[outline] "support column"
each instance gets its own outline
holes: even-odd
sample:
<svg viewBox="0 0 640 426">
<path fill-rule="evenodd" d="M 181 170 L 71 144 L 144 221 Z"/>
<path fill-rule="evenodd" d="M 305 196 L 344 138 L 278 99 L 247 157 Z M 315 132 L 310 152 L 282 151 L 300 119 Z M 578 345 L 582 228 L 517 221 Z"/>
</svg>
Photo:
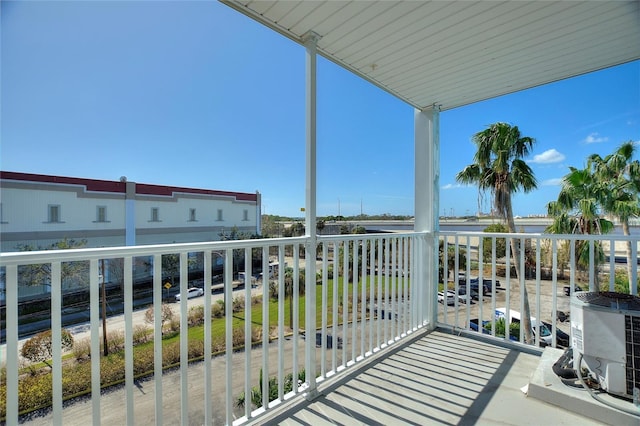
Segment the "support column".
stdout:
<svg viewBox="0 0 640 426">
<path fill-rule="evenodd" d="M 315 258 L 317 241 L 316 234 L 316 203 L 316 156 L 316 58 L 316 47 L 320 36 L 312 31 L 308 31 L 303 37 L 303 41 L 306 48 L 306 179 L 305 202 L 305 232 L 307 239 L 305 250 L 305 279 L 306 305 L 305 312 L 306 356 L 305 361 L 306 379 L 308 387 L 305 397 L 312 400 L 318 396 L 316 380 L 316 353 L 315 344 L 316 322 L 316 267 Z"/>
<path fill-rule="evenodd" d="M 125 198 L 125 246 L 132 246 L 136 244 L 136 226 L 135 213 L 136 195 L 136 182 L 129 182 L 125 180 L 126 187 Z"/>
<path fill-rule="evenodd" d="M 423 110 L 416 110 L 414 116 L 415 148 L 415 218 L 414 231 L 427 233 L 418 246 L 415 270 L 418 286 L 418 297 L 420 301 L 417 308 L 422 310 L 421 317 L 422 321 L 428 323 L 430 328 L 435 328 L 437 317 L 438 257 L 438 238 L 437 233 L 439 229 L 438 215 L 439 209 L 439 176 L 440 172 L 439 133 L 439 106 L 434 105 Z"/>
</svg>

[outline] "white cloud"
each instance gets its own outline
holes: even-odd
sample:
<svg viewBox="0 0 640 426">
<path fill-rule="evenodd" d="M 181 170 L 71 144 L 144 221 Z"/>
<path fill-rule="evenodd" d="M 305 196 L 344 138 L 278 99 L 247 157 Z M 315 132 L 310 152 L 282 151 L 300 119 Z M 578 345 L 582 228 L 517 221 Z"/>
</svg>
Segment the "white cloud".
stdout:
<svg viewBox="0 0 640 426">
<path fill-rule="evenodd" d="M 555 149 L 551 149 L 539 154 L 534 156 L 533 160 L 529 161 L 532 163 L 545 164 L 558 163 L 563 161 L 566 157 Z"/>
<path fill-rule="evenodd" d="M 442 185 L 441 189 L 445 190 L 457 188 L 461 188 L 463 186 L 459 184 L 447 184 L 443 186 Z"/>
<path fill-rule="evenodd" d="M 608 137 L 603 137 L 598 134 L 600 133 L 595 132 L 590 134 L 584 139 L 584 142 L 588 144 L 597 143 L 607 142 L 609 139 Z"/>
<path fill-rule="evenodd" d="M 553 179 L 548 179 L 541 182 L 541 185 L 544 186 L 557 186 L 561 185 L 562 181 L 562 178 L 551 178 Z"/>
</svg>

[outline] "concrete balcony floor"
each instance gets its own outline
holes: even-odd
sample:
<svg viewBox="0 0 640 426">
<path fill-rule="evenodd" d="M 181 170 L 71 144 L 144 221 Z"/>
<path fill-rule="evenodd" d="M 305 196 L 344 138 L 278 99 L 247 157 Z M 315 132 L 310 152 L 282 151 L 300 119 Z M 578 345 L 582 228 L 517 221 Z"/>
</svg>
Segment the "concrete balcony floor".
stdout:
<svg viewBox="0 0 640 426">
<path fill-rule="evenodd" d="M 455 335 L 442 331 L 435 331 L 420 336 L 400 345 L 390 353 L 374 359 L 337 382 L 320 389 L 321 394 L 316 400 L 299 402 L 271 419 L 258 419 L 255 424 L 306 425 L 410 425 L 442 424 L 449 425 L 497 425 L 596 425 L 601 423 L 525 395 L 521 389 L 529 384 L 529 380 L 540 364 L 541 356 L 495 345 L 491 343 Z"/>
</svg>

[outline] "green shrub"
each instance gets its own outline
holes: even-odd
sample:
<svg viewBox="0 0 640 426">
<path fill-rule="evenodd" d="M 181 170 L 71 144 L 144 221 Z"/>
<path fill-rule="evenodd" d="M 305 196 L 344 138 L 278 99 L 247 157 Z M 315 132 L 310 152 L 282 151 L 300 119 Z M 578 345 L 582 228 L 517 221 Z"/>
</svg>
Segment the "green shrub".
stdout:
<svg viewBox="0 0 640 426">
<path fill-rule="evenodd" d="M 124 350 L 124 346 L 125 338 L 123 330 L 112 331 L 107 333 L 107 343 L 108 353 L 114 353 L 119 352 Z"/>
<path fill-rule="evenodd" d="M 488 237 L 483 237 L 483 258 L 484 262 L 490 262 L 492 258 L 492 238 Z M 502 258 L 506 256 L 506 252 L 507 244 L 506 238 L 496 238 L 496 258 L 498 259 Z M 506 225 L 498 223 L 492 224 L 486 227 L 482 232 L 489 233 L 508 233 L 509 231 Z"/>
<path fill-rule="evenodd" d="M 118 354 L 112 355 L 106 357 L 102 357 L 100 364 L 101 386 L 113 384 L 121 381 L 125 379 L 124 357 L 122 352 Z"/>
<path fill-rule="evenodd" d="M 74 342 L 73 348 L 73 352 L 74 356 L 78 361 L 89 358 L 91 350 L 91 339 L 87 337 Z"/>
<path fill-rule="evenodd" d="M 225 340 L 225 336 L 222 334 L 219 334 L 212 336 L 212 340 L 211 345 L 213 354 L 214 353 L 219 353 L 225 350 L 226 348 Z"/>
<path fill-rule="evenodd" d="M 188 326 L 196 326 L 204 324 L 204 305 L 197 305 L 199 306 L 194 306 L 189 309 L 188 316 Z"/>
<path fill-rule="evenodd" d="M 154 366 L 154 349 L 153 345 L 147 345 L 135 351 L 134 358 L 134 365 L 133 369 L 136 376 L 153 370 Z"/>
<path fill-rule="evenodd" d="M 188 359 L 192 359 L 201 358 L 204 356 L 204 343 L 203 341 L 198 339 L 199 340 L 189 340 L 188 345 Z"/>
<path fill-rule="evenodd" d="M 153 329 L 140 324 L 133 327 L 133 345 L 137 345 L 145 343 L 151 340 L 153 333 Z"/>
<path fill-rule="evenodd" d="M 175 341 L 170 343 L 163 346 L 162 359 L 163 357 L 163 366 L 168 366 L 173 365 L 179 363 L 180 359 L 180 341 Z"/>
<path fill-rule="evenodd" d="M 496 334 L 495 332 L 496 337 L 505 337 L 506 322 L 504 318 L 500 318 L 495 321 L 496 330 Z M 520 323 L 516 321 L 512 321 L 509 328 L 510 330 L 510 336 L 519 340 L 520 336 Z M 486 330 L 491 331 L 491 326 L 493 325 L 489 322 L 483 326 Z"/>
<path fill-rule="evenodd" d="M 626 271 L 619 270 L 615 272 L 614 283 L 614 292 L 620 293 L 629 294 L 629 280 L 628 275 Z M 610 275 L 605 273 L 600 284 L 600 291 L 609 291 L 609 285 Z M 640 278 L 638 278 L 638 283 L 636 289 L 640 288 Z"/>
<path fill-rule="evenodd" d="M 91 363 L 82 363 L 80 364 L 65 366 L 63 369 L 62 379 L 63 385 L 63 397 L 69 397 L 83 393 L 90 389 L 91 383 Z"/>
<path fill-rule="evenodd" d="M 217 302 L 212 305 L 212 318 L 220 318 L 224 317 L 224 303 L 222 300 L 218 300 Z"/>
<path fill-rule="evenodd" d="M 233 333 L 232 342 L 233 347 L 236 347 L 244 345 L 245 334 L 244 327 L 238 327 L 233 329 Z"/>
<path fill-rule="evenodd" d="M 245 298 L 244 296 L 240 296 L 233 299 L 232 311 L 235 313 L 241 312 L 244 310 L 245 304 Z"/>
</svg>

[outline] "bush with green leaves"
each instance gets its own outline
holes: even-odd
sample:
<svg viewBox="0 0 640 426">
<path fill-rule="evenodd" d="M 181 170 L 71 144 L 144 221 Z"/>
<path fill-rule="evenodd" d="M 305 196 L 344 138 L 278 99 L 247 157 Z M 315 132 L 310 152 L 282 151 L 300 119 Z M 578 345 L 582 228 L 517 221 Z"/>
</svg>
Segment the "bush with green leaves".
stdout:
<svg viewBox="0 0 640 426">
<path fill-rule="evenodd" d="M 196 326 L 204 324 L 204 305 L 193 306 L 189 308 L 188 317 L 188 322 L 189 326 Z"/>
<path fill-rule="evenodd" d="M 251 405 L 257 408 L 262 406 L 262 393 L 263 373 L 261 368 L 259 381 L 260 385 L 252 388 L 250 398 Z M 278 398 L 279 391 L 278 380 L 276 376 L 274 376 L 269 378 L 268 391 L 269 396 L 268 398 L 269 402 L 273 401 Z M 291 392 L 294 387 L 293 373 L 289 373 L 284 377 L 283 389 L 285 394 Z M 246 402 L 246 397 L 245 392 L 241 392 L 236 399 L 236 406 L 244 409 Z M 301 370 L 298 375 L 295 385 L 296 387 L 305 382 L 306 377 L 305 370 Z"/>
<path fill-rule="evenodd" d="M 498 337 L 505 337 L 506 323 L 505 318 L 500 318 L 495 321 L 496 330 L 495 335 Z M 520 336 L 520 322 L 516 321 L 512 321 L 509 328 L 510 332 L 510 336 L 519 340 Z M 492 327 L 492 322 L 487 322 L 484 326 L 485 330 L 491 331 Z"/>
<path fill-rule="evenodd" d="M 224 301 L 220 300 L 219 299 L 216 303 L 212 304 L 212 311 L 211 309 L 212 318 L 220 318 L 224 317 Z"/>
<path fill-rule="evenodd" d="M 88 337 L 75 341 L 73 347 L 73 353 L 75 358 L 79 361 L 89 358 L 91 351 L 91 339 Z"/>
<path fill-rule="evenodd" d="M 483 240 L 483 258 L 484 262 L 490 262 L 492 258 L 492 237 L 484 237 Z M 506 254 L 507 240 L 506 238 L 495 238 L 496 248 L 496 258 L 499 259 L 505 257 Z M 508 233 L 508 227 L 505 225 L 500 223 L 496 223 L 488 226 L 482 231 L 488 233 Z"/>
</svg>

